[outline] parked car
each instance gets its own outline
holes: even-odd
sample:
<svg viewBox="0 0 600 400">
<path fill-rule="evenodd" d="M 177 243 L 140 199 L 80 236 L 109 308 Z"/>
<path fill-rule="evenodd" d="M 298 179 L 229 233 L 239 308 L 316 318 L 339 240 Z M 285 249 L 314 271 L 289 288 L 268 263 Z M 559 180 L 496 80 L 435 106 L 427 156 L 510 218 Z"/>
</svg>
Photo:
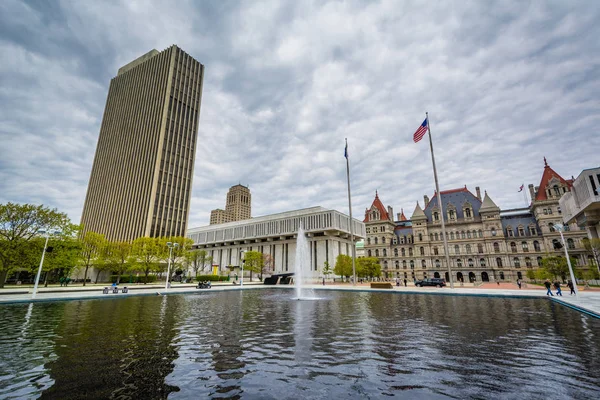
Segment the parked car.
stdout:
<svg viewBox="0 0 600 400">
<path fill-rule="evenodd" d="M 428 279 L 419 280 L 415 281 L 415 286 L 419 287 L 426 286 L 444 287 L 446 284 L 445 280 L 441 278 L 426 278 Z"/>
</svg>

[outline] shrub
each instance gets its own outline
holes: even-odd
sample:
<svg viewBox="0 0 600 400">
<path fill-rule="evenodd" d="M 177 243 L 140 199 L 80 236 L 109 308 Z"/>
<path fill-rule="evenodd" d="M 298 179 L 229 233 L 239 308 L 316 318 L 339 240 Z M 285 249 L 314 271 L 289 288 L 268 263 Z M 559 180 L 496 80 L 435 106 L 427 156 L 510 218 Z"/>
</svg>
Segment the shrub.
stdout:
<svg viewBox="0 0 600 400">
<path fill-rule="evenodd" d="M 142 275 L 140 276 L 131 275 L 123 274 L 120 279 L 120 284 L 137 283 L 152 283 L 157 281 L 157 276 L 155 275 L 150 275 L 147 277 L 147 281 L 146 282 L 146 277 Z M 117 275 L 111 275 L 110 280 L 111 283 L 117 281 Z"/>
<path fill-rule="evenodd" d="M 228 281 L 230 277 L 226 276 L 214 275 L 200 275 L 196 278 L 195 278 L 198 282 L 205 281 Z"/>
</svg>

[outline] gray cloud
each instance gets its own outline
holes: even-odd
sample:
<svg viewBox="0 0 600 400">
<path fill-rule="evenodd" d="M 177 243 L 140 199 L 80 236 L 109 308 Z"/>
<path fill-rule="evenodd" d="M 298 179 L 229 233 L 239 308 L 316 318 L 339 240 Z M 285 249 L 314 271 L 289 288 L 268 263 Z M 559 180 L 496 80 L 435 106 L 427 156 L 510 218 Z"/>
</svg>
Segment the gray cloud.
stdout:
<svg viewBox="0 0 600 400">
<path fill-rule="evenodd" d="M 239 182 L 251 186 L 254 216 L 316 205 L 347 211 L 344 148 L 344 137 L 349 139 L 354 213 L 359 218 L 372 201 L 376 188 L 385 204 L 410 214 L 416 201 L 434 190 L 428 143 L 412 144 L 412 134 L 429 110 L 442 189 L 482 186 L 502 208 L 523 206 L 523 197 L 515 192 L 522 183 L 539 184 L 545 155 L 554 169 L 566 178 L 598 163 L 600 105 L 600 26 L 600 5 L 595 2 L 445 2 L 432 8 L 425 2 L 278 2 L 169 2 L 30 2 L 0 1 L 0 50 L 4 56 L 0 68 L 0 202 L 10 201 L 43 203 L 66 211 L 75 222 L 80 218 L 109 83 L 119 67 L 153 48 L 161 50 L 175 43 L 204 64 L 206 71 L 189 226 L 207 224 L 210 209 L 223 207 L 228 187 Z"/>
</svg>

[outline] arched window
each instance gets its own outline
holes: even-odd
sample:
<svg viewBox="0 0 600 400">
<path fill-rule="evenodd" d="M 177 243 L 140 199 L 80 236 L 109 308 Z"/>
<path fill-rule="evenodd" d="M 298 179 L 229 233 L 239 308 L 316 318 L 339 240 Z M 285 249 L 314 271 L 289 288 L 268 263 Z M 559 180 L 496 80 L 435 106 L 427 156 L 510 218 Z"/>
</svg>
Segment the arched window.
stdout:
<svg viewBox="0 0 600 400">
<path fill-rule="evenodd" d="M 434 255 L 438 255 L 438 247 L 436 246 L 437 247 L 433 247 L 433 249 Z"/>
<path fill-rule="evenodd" d="M 468 265 L 469 267 L 473 267 L 474 266 L 474 262 L 473 259 L 469 258 L 468 261 Z"/>
<path fill-rule="evenodd" d="M 454 232 L 451 232 L 450 235 L 450 239 L 453 240 L 455 239 Z"/>
<path fill-rule="evenodd" d="M 480 230 L 478 232 L 478 237 L 481 238 L 483 237 L 483 232 L 484 231 Z"/>
<path fill-rule="evenodd" d="M 537 266 L 542 266 L 542 257 L 537 257 Z"/>
<path fill-rule="evenodd" d="M 383 256 L 386 257 L 387 255 L 387 253 L 386 249 L 383 249 Z"/>
<path fill-rule="evenodd" d="M 433 233 L 431 233 L 429 234 L 430 238 L 430 241 L 433 241 Z"/>
<path fill-rule="evenodd" d="M 378 243 L 378 239 L 376 236 L 374 239 L 374 244 L 377 245 Z"/>
<path fill-rule="evenodd" d="M 479 243 L 477 246 L 478 250 L 478 253 L 481 254 L 483 253 L 483 244 Z"/>
<path fill-rule="evenodd" d="M 399 269 L 399 261 L 396 260 L 395 263 L 395 268 L 398 269 Z"/>
<path fill-rule="evenodd" d="M 418 234 L 419 240 L 419 241 L 423 241 L 423 237 L 422 233 L 420 233 Z"/>
<path fill-rule="evenodd" d="M 469 254 L 471 253 L 471 246 L 472 245 L 468 244 L 466 246 L 466 253 Z"/>
<path fill-rule="evenodd" d="M 575 249 L 575 245 L 573 239 L 570 238 L 568 239 L 567 240 L 568 249 Z"/>
<path fill-rule="evenodd" d="M 379 257 L 379 250 L 377 249 L 375 249 L 375 256 L 378 257 Z"/>
<path fill-rule="evenodd" d="M 497 259 L 496 257 L 496 263 L 498 267 L 502 267 L 503 266 L 502 263 L 502 259 L 498 257 Z"/>
<path fill-rule="evenodd" d="M 534 241 L 533 243 L 534 247 L 534 250 L 537 251 L 541 251 L 540 245 L 538 241 Z"/>
<path fill-rule="evenodd" d="M 398 250 L 396 247 L 394 250 L 394 256 L 397 257 L 398 255 Z"/>
<path fill-rule="evenodd" d="M 369 238 L 367 238 L 367 245 L 370 245 L 371 243 L 371 239 Z"/>
<path fill-rule="evenodd" d="M 426 260 L 422 260 L 421 264 L 422 268 L 426 268 Z"/>
<path fill-rule="evenodd" d="M 517 251 L 516 243 L 515 242 L 511 242 L 510 244 L 511 250 L 514 253 L 518 252 Z"/>
<path fill-rule="evenodd" d="M 440 261 L 441 260 L 437 259 L 435 261 L 435 266 L 436 268 L 440 268 Z"/>
<path fill-rule="evenodd" d="M 434 221 L 439 221 L 439 214 L 437 211 L 433 213 Z"/>
<path fill-rule="evenodd" d="M 420 247 L 420 255 L 425 255 L 424 247 Z"/>
<path fill-rule="evenodd" d="M 484 258 L 480 258 L 479 263 L 481 267 L 486 267 L 486 262 Z"/>
<path fill-rule="evenodd" d="M 519 268 L 520 266 L 520 261 L 518 257 L 516 257 L 513 259 L 514 267 Z"/>
<path fill-rule="evenodd" d="M 467 238 L 471 238 L 471 232 L 469 231 L 467 231 Z"/>
<path fill-rule="evenodd" d="M 406 260 L 404 260 L 402 261 L 403 269 L 407 269 L 407 264 Z"/>
<path fill-rule="evenodd" d="M 388 262 L 386 261 L 384 261 L 384 269 L 388 269 Z"/>
<path fill-rule="evenodd" d="M 526 241 L 522 241 L 521 246 L 522 244 L 522 249 L 524 252 L 528 252 L 529 251 L 528 248 L 528 243 Z"/>
<path fill-rule="evenodd" d="M 500 247 L 498 242 L 494 242 L 493 247 L 494 247 L 494 251 L 497 253 L 501 252 L 500 251 Z"/>
<path fill-rule="evenodd" d="M 414 269 L 414 261 L 412 260 L 410 260 L 410 268 L 413 269 Z"/>
<path fill-rule="evenodd" d="M 382 237 L 381 240 L 382 244 L 385 244 L 386 242 L 385 237 Z"/>
<path fill-rule="evenodd" d="M 550 233 L 551 232 L 555 232 L 554 224 L 553 223 L 549 223 L 548 225 Z"/>
<path fill-rule="evenodd" d="M 413 254 L 413 249 L 412 248 L 413 247 L 409 248 L 409 256 L 411 256 L 412 258 Z"/>
<path fill-rule="evenodd" d="M 562 248 L 562 244 L 556 239 L 553 239 L 552 241 L 553 245 L 553 249 L 556 250 L 560 250 Z"/>
<path fill-rule="evenodd" d="M 402 247 L 401 252 L 402 257 L 405 257 L 405 248 L 403 248 Z"/>
<path fill-rule="evenodd" d="M 457 259 L 456 263 L 458 268 L 462 268 L 463 264 L 462 266 L 462 261 L 461 259 Z"/>
<path fill-rule="evenodd" d="M 459 245 L 455 245 L 454 248 L 455 255 L 456 254 L 460 254 L 460 250 Z"/>
<path fill-rule="evenodd" d="M 465 233 L 464 231 L 461 231 L 461 238 L 464 239 L 466 238 Z"/>
<path fill-rule="evenodd" d="M 525 263 L 527 267 L 532 267 L 532 265 L 531 258 L 529 257 L 525 257 Z"/>
<path fill-rule="evenodd" d="M 438 233 L 435 233 L 434 236 L 435 240 L 438 241 L 439 239 Z"/>
<path fill-rule="evenodd" d="M 372 254 L 371 250 L 368 250 L 368 256 L 371 257 L 372 255 Z"/>
</svg>

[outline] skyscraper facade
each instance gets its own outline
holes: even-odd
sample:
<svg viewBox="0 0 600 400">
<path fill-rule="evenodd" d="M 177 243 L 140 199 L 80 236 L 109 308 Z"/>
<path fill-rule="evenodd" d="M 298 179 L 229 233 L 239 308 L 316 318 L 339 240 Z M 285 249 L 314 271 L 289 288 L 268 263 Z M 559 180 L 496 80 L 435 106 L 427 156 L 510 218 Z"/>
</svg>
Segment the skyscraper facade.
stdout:
<svg viewBox="0 0 600 400">
<path fill-rule="evenodd" d="M 210 225 L 220 224 L 230 222 L 245 220 L 251 218 L 251 194 L 249 188 L 240 184 L 231 187 L 228 192 L 226 200 L 226 205 L 225 210 L 221 209 L 215 209 L 211 211 L 210 220 Z"/>
<path fill-rule="evenodd" d="M 110 240 L 130 241 L 143 236 L 157 237 L 185 236 L 189 211 L 204 74 L 204 66 L 178 47 L 174 45 L 161 52 L 153 50 L 119 69 L 118 74 L 111 81 L 81 221 L 85 232 L 91 231 L 103 234 Z"/>
</svg>

